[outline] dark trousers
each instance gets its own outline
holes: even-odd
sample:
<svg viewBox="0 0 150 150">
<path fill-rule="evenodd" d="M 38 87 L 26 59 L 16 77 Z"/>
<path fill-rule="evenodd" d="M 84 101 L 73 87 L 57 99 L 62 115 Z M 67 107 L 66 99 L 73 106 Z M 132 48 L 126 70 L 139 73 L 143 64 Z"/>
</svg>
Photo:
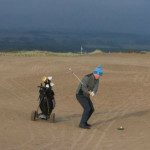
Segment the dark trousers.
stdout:
<svg viewBox="0 0 150 150">
<path fill-rule="evenodd" d="M 91 99 L 82 95 L 77 95 L 76 93 L 76 97 L 79 102 L 83 108 L 84 109 L 80 123 L 80 125 L 84 125 L 82 126 L 86 125 L 87 122 L 90 117 L 94 111 L 93 103 L 92 103 Z"/>
</svg>

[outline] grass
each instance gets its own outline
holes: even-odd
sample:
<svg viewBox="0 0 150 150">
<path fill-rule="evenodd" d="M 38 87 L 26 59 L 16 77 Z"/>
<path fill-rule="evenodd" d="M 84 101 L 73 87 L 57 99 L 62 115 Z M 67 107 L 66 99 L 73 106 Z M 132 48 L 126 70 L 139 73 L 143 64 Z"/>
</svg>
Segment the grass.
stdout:
<svg viewBox="0 0 150 150">
<path fill-rule="evenodd" d="M 4 52 L 0 52 L 0 56 L 69 56 L 67 57 L 81 56 L 81 55 L 82 54 L 78 53 L 70 53 L 72 52 L 64 53 L 59 53 L 55 52 L 45 51 L 33 50 L 35 51 L 18 51 Z M 82 55 L 89 55 L 99 54 L 103 53 L 103 52 L 99 50 L 95 50 L 95 51 L 89 53 L 83 54 Z"/>
<path fill-rule="evenodd" d="M 92 52 L 88 53 L 83 53 L 82 55 L 79 53 L 74 53 L 70 52 L 66 53 L 59 53 L 55 52 L 45 51 L 33 50 L 35 51 L 16 51 L 4 52 L 0 52 L 0 56 L 29 56 L 27 57 L 34 56 L 66 56 L 70 57 L 85 56 L 94 55 L 103 54 L 104 52 L 100 50 L 96 50 Z M 146 51 L 138 51 L 130 50 L 124 53 L 131 53 L 146 54 L 150 54 L 150 52 Z"/>
<path fill-rule="evenodd" d="M 78 56 L 81 54 L 71 53 L 59 53 L 44 51 L 35 50 L 33 51 L 20 51 L 6 52 L 0 52 L 0 56 Z"/>
</svg>

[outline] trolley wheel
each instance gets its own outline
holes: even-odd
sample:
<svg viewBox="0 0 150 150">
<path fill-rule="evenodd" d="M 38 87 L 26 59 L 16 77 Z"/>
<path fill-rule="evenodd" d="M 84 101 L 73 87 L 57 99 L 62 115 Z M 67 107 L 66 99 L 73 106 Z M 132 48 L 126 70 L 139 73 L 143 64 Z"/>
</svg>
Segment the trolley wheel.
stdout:
<svg viewBox="0 0 150 150">
<path fill-rule="evenodd" d="M 49 122 L 52 123 L 56 122 L 55 121 L 55 113 L 52 113 L 50 116 Z"/>
<path fill-rule="evenodd" d="M 37 115 L 37 111 L 32 111 L 31 116 L 31 120 L 34 121 L 36 120 Z"/>
</svg>

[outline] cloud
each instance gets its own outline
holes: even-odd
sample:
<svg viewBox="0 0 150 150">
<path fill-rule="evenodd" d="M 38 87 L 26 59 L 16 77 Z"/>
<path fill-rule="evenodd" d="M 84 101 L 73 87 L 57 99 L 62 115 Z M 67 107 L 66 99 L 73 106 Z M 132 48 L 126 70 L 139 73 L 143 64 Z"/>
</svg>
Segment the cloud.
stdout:
<svg viewBox="0 0 150 150">
<path fill-rule="evenodd" d="M 149 5 L 150 0 L 24 0 L 26 1 L 20 0 L 1 0 L 0 10 L 1 10 L 0 16 L 0 20 L 2 20 L 1 25 L 0 23 L 0 28 L 28 28 L 48 30 L 51 28 L 62 29 L 66 29 L 70 30 L 74 29 L 79 30 L 77 29 L 83 30 L 81 29 L 90 30 L 88 29 L 95 30 L 105 31 L 120 32 L 139 32 L 143 33 L 147 32 L 147 28 L 150 24 L 149 17 L 150 12 Z"/>
</svg>

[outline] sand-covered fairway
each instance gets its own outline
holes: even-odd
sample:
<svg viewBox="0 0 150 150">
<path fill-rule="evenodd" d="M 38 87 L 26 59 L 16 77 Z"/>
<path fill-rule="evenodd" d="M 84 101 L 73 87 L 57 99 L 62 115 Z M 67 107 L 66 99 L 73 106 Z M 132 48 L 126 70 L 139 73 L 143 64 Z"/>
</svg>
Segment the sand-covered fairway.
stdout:
<svg viewBox="0 0 150 150">
<path fill-rule="evenodd" d="M 0 56 L 0 150 L 150 150 L 150 54 L 123 54 L 104 54 L 89 56 L 67 57 L 58 57 L 54 56 L 48 57 L 30 57 Z M 96 96 L 92 97 L 92 100 L 95 107 L 95 111 L 89 121 L 93 125 L 90 130 L 80 129 L 78 126 L 82 113 L 82 109 L 75 97 L 75 92 L 79 82 L 68 70 L 71 66 L 80 79 L 85 75 L 92 72 L 99 64 L 103 67 L 104 74 L 100 81 L 99 89 Z M 54 77 L 52 81 L 56 84 L 53 89 L 55 93 L 56 107 L 54 111 L 56 115 L 56 123 L 51 123 L 44 121 L 31 121 L 30 119 L 31 111 L 36 109 L 38 104 L 38 90 L 37 86 L 41 84 L 41 80 L 44 75 L 48 76 L 50 75 Z M 117 130 L 119 126 L 123 126 L 125 130 Z"/>
</svg>

